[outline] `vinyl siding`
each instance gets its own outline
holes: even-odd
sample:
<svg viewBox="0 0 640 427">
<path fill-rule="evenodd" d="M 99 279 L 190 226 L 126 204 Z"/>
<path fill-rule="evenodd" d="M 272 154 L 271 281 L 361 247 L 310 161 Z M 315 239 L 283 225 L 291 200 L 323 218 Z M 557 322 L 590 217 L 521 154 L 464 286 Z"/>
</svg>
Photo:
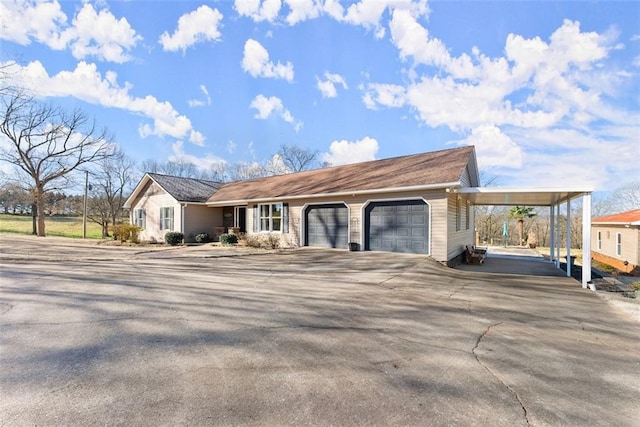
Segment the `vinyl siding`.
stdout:
<svg viewBox="0 0 640 427">
<path fill-rule="evenodd" d="M 461 207 L 460 230 L 457 230 L 457 205 L 456 201 L 458 194 L 448 194 L 447 203 L 447 229 L 449 229 L 447 243 L 447 252 L 446 259 L 449 260 L 459 255 L 465 250 L 465 245 L 474 245 L 475 237 L 473 215 L 473 210 L 471 206 L 467 211 L 466 206 L 467 201 L 463 198 L 460 199 Z M 468 210 L 469 215 L 468 228 L 466 227 L 467 223 L 466 214 Z"/>
<path fill-rule="evenodd" d="M 424 192 L 382 193 L 373 195 L 355 196 L 346 198 L 334 197 L 317 198 L 305 200 L 297 200 L 289 201 L 289 233 L 283 233 L 282 237 L 283 245 L 298 246 L 302 244 L 302 233 L 304 225 L 303 210 L 309 205 L 341 203 L 345 203 L 349 210 L 349 241 L 360 243 L 361 248 L 364 244 L 363 229 L 363 220 L 364 208 L 367 203 L 373 201 L 423 198 L 430 206 L 430 252 L 432 257 L 440 261 L 447 261 L 448 250 L 447 245 L 447 194 L 443 189 Z M 248 230 L 253 230 L 253 205 L 250 205 L 247 211 Z"/>
<path fill-rule="evenodd" d="M 134 223 L 134 213 L 136 209 L 144 209 L 146 213 L 146 228 L 140 232 L 139 237 L 140 241 L 164 241 L 164 236 L 167 231 L 181 231 L 182 220 L 181 213 L 181 206 L 174 198 L 169 195 L 156 184 L 150 181 L 141 193 L 141 196 L 132 204 L 130 216 L 131 223 Z M 174 207 L 174 215 L 173 230 L 160 230 L 160 207 Z"/>
<path fill-rule="evenodd" d="M 630 227 L 607 225 L 592 224 L 591 242 L 592 252 L 601 254 L 623 262 L 625 261 L 636 266 L 640 264 L 640 227 Z M 621 255 L 617 255 L 616 250 L 616 234 L 620 232 L 622 239 L 622 251 Z M 602 235 L 602 247 L 598 250 L 597 241 L 597 233 L 600 231 Z M 609 232 L 609 237 L 606 236 Z"/>
<path fill-rule="evenodd" d="M 186 242 L 194 242 L 196 234 L 204 233 L 208 233 L 211 238 L 214 239 L 216 234 L 216 227 L 222 227 L 223 223 L 223 208 L 213 208 L 202 205 L 188 204 L 184 209 L 185 220 L 184 225 L 185 228 L 184 233 Z"/>
</svg>

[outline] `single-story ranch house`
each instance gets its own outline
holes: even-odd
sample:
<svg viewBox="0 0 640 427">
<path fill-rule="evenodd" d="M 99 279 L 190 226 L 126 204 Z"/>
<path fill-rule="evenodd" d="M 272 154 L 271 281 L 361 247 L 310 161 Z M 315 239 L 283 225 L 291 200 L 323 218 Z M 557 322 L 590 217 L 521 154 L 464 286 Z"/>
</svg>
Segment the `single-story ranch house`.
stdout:
<svg viewBox="0 0 640 427">
<path fill-rule="evenodd" d="M 192 241 L 198 233 L 207 233 L 214 237 L 232 228 L 242 233 L 277 233 L 283 245 L 346 248 L 351 244 L 361 250 L 369 250 L 428 254 L 438 261 L 449 262 L 460 256 L 468 245 L 474 244 L 473 211 L 467 195 L 457 190 L 480 186 L 474 146 L 432 152 L 223 184 L 212 182 L 147 173 L 124 204 L 131 211 L 131 222 L 141 227 L 140 240 L 162 241 L 167 231 L 183 232 L 186 242 Z"/>
<path fill-rule="evenodd" d="M 640 209 L 633 210 L 611 215 L 595 218 L 592 221 L 592 255 L 593 259 L 610 265 L 623 272 L 629 273 L 640 276 Z"/>
</svg>

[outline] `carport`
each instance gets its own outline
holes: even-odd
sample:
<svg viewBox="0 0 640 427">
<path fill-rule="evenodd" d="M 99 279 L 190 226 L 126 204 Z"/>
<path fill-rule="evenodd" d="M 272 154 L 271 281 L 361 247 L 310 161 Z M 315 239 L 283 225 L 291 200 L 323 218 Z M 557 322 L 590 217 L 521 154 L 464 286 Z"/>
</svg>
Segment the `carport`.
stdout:
<svg viewBox="0 0 640 427">
<path fill-rule="evenodd" d="M 592 189 L 561 188 L 503 188 L 467 187 L 450 190 L 466 197 L 472 205 L 497 206 L 519 206 L 548 207 L 550 216 L 550 260 L 560 269 L 560 248 L 562 244 L 559 237 L 560 215 L 560 206 L 566 204 L 566 214 L 567 232 L 565 245 L 566 253 L 566 275 L 571 277 L 571 254 L 570 250 L 571 234 L 570 222 L 571 218 L 571 201 L 582 197 L 582 249 L 583 253 L 582 268 L 582 287 L 591 289 L 595 291 L 595 287 L 591 282 L 591 197 Z"/>
</svg>

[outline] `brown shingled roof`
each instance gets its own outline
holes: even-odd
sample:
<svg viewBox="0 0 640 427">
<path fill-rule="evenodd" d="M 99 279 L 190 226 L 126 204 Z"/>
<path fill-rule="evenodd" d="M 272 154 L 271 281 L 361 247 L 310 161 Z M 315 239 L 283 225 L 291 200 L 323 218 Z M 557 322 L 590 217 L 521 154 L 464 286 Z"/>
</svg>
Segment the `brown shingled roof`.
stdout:
<svg viewBox="0 0 640 427">
<path fill-rule="evenodd" d="M 594 218 L 591 223 L 616 223 L 625 224 L 640 223 L 640 208 L 616 214 Z"/>
<path fill-rule="evenodd" d="M 467 165 L 474 154 L 474 146 L 459 148 L 353 164 L 231 183 L 224 185 L 209 199 L 208 204 L 228 201 L 259 200 L 338 193 L 353 192 L 433 185 L 459 182 Z"/>
</svg>

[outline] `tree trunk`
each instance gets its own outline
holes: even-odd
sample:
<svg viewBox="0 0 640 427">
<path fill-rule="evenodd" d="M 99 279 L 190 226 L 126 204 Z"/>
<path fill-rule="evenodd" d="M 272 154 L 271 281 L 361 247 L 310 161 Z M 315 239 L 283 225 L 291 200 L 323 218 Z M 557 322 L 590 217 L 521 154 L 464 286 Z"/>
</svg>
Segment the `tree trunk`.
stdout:
<svg viewBox="0 0 640 427">
<path fill-rule="evenodd" d="M 518 227 L 519 241 L 518 246 L 522 246 L 523 242 L 523 233 L 524 221 L 523 219 L 519 219 L 518 222 Z"/>
<path fill-rule="evenodd" d="M 37 205 L 34 201 L 31 206 L 32 226 L 32 235 L 37 235 Z M 14 213 L 15 215 L 15 210 Z"/>
<path fill-rule="evenodd" d="M 36 190 L 37 213 L 38 233 L 38 237 L 45 237 L 45 212 L 44 208 L 45 202 L 44 204 L 45 193 L 42 187 L 38 186 Z"/>
</svg>

